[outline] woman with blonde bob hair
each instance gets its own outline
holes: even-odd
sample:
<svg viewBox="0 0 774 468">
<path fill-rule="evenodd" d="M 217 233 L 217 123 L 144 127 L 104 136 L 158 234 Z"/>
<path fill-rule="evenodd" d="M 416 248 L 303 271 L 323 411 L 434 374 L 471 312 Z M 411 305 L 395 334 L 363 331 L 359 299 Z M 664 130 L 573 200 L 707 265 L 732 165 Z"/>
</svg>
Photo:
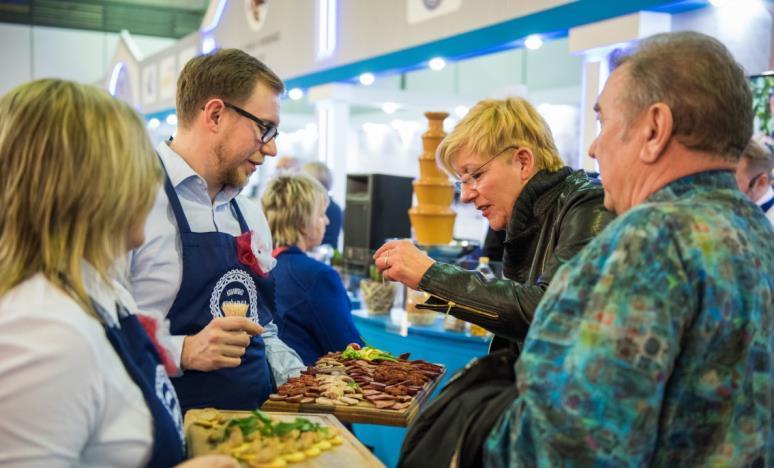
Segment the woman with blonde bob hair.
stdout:
<svg viewBox="0 0 774 468">
<path fill-rule="evenodd" d="M 463 376 L 450 384 L 413 425 L 421 430 L 407 432 L 399 465 L 406 467 L 450 464 L 454 444 L 438 445 L 439 437 L 456 440 L 471 421 L 478 421 L 474 434 L 488 433 L 491 415 L 501 415 L 503 401 L 513 401 L 508 392 L 515 388 L 512 370 L 538 304 L 558 268 L 583 248 L 613 217 L 603 206 L 603 189 L 592 182 L 583 171 L 574 171 L 562 163 L 548 125 L 533 106 L 523 98 L 511 97 L 503 100 L 489 99 L 475 105 L 438 147 L 436 157 L 438 164 L 457 180 L 463 203 L 471 203 L 487 220 L 492 231 L 506 231 L 503 246 L 503 279 L 491 279 L 453 265 L 436 262 L 405 240 L 388 242 L 375 252 L 374 262 L 386 278 L 429 293 L 431 299 L 419 307 L 439 310 L 484 328 L 495 334 L 490 346 L 491 356 L 483 358 L 480 366 L 469 367 Z M 478 454 L 480 446 L 462 455 Z M 463 460 L 460 466 L 470 466 L 470 460 Z M 479 466 L 482 460 L 475 460 L 472 465 Z M 461 390 L 455 385 L 468 385 Z"/>
<path fill-rule="evenodd" d="M 138 115 L 129 107 L 96 87 L 48 78 L 21 85 L 0 98 L 0 342 L 0 414 L 0 464 L 48 466 L 170 466 L 182 461 L 185 455 L 179 407 L 175 394 L 161 363 L 160 349 L 139 324 L 131 297 L 116 280 L 118 259 L 143 240 L 143 225 L 161 179 L 160 167 Z M 231 459 L 218 459 L 213 461 L 231 466 Z"/>
<path fill-rule="evenodd" d="M 427 304 L 495 333 L 492 349 L 509 347 L 516 351 L 526 334 L 535 309 L 556 270 L 595 236 L 612 217 L 603 207 L 603 189 L 592 182 L 583 171 L 574 171 L 565 165 L 560 157 L 548 125 L 533 106 L 521 97 L 510 97 L 505 99 L 487 99 L 476 104 L 437 148 L 436 158 L 439 165 L 459 182 L 462 203 L 472 203 L 488 221 L 492 230 L 505 232 L 503 267 L 505 279 L 490 281 L 456 266 L 434 262 L 408 241 L 393 241 L 382 246 L 374 256 L 376 264 L 386 278 L 429 293 L 433 296 Z"/>
<path fill-rule="evenodd" d="M 305 174 L 282 174 L 270 181 L 262 197 L 262 203 L 272 234 L 275 245 L 274 255 L 278 261 L 272 273 L 276 283 L 277 323 L 280 339 L 296 350 L 306 365 L 313 365 L 319 357 L 329 352 L 341 351 L 350 343 L 363 344 L 350 314 L 351 304 L 338 274 L 329 266 L 304 254 L 320 245 L 328 222 L 325 212 L 329 202 L 326 190 L 318 181 Z"/>
</svg>

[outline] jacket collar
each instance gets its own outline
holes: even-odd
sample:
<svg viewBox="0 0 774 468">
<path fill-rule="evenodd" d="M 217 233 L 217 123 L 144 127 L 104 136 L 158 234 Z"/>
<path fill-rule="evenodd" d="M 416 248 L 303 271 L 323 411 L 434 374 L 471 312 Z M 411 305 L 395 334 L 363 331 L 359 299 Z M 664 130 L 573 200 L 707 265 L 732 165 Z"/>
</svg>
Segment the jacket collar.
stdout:
<svg viewBox="0 0 774 468">
<path fill-rule="evenodd" d="M 539 227 L 539 221 L 544 217 L 546 212 L 562 188 L 561 182 L 565 180 L 571 173 L 572 169 L 568 167 L 564 167 L 556 172 L 549 172 L 545 170 L 541 170 L 530 179 L 523 189 L 516 201 L 506 231 L 506 243 L 512 239 L 526 236 Z"/>
<path fill-rule="evenodd" d="M 299 247 L 295 245 L 290 245 L 292 246 L 286 246 L 281 252 L 278 256 L 280 255 L 289 254 L 305 254 Z"/>
</svg>

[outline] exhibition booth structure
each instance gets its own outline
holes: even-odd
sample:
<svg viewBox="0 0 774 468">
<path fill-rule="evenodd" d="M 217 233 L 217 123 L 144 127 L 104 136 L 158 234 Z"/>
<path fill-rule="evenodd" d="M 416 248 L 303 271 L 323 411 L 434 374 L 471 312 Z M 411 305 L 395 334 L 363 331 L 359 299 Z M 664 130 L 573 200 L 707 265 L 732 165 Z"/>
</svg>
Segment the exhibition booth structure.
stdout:
<svg viewBox="0 0 774 468">
<path fill-rule="evenodd" d="M 721 3 L 698 0 L 553 0 L 515 1 L 489 0 L 301 1 L 211 0 L 200 30 L 145 58 L 138 53 L 129 34 L 122 34 L 103 83 L 110 93 L 134 105 L 145 117 L 149 131 L 156 143 L 174 134 L 177 122 L 174 109 L 176 80 L 187 60 L 219 48 L 239 48 L 263 61 L 285 81 L 287 92 L 282 101 L 278 155 L 325 162 L 333 171 L 332 198 L 346 210 L 342 248 L 346 270 L 341 272 L 348 283 L 368 275 L 370 253 L 388 238 L 411 237 L 437 251 L 440 259 L 452 249 L 451 259 L 482 240 L 488 224 L 475 209 L 462 205 L 444 173 L 433 167 L 433 149 L 428 150 L 427 137 L 449 131 L 479 99 L 519 95 L 532 102 L 550 125 L 566 165 L 594 172 L 597 166 L 585 153 L 598 132 L 593 106 L 608 74 L 608 53 L 656 33 L 691 30 L 709 34 L 724 43 L 749 73 L 756 97 L 756 133 L 769 137 L 772 133 L 770 100 L 774 79 L 766 74 L 772 64 L 772 15 L 767 4 L 757 0 Z M 487 353 L 488 337 L 446 326 L 443 314 L 411 316 L 412 291 L 396 292 L 382 311 L 364 304 L 355 308 L 353 317 L 366 342 L 397 354 L 409 352 L 413 358 L 442 365 L 445 369 L 428 393 L 440 387 L 470 359 Z M 388 466 L 395 465 L 405 430 L 400 424 L 361 424 L 368 419 L 355 419 L 355 434 Z M 275 170 L 272 158 L 254 175 L 247 192 L 255 196 Z M 450 229 L 439 236 L 440 225 L 420 228 L 409 226 L 409 211 L 414 219 L 435 216 Z"/>
</svg>

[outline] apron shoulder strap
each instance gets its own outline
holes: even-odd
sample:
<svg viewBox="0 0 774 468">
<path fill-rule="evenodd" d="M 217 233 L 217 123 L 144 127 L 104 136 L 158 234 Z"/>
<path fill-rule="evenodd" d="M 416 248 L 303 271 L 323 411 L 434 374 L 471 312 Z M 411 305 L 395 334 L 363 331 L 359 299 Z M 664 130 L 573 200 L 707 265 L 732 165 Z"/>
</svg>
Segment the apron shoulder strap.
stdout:
<svg viewBox="0 0 774 468">
<path fill-rule="evenodd" d="M 172 184 L 162 159 L 158 154 L 159 160 L 164 171 L 164 186 L 166 194 L 173 211 L 179 229 L 181 233 L 190 233 L 191 231 L 189 224 L 183 210 L 179 199 Z"/>
<path fill-rule="evenodd" d="M 99 317 L 102 324 L 108 327 L 115 328 L 119 326 L 118 322 L 92 297 L 89 297 L 93 308 L 96 312 Z M 120 320 L 120 314 L 119 317 Z"/>
<path fill-rule="evenodd" d="M 249 227 L 246 222 L 243 216 L 235 197 L 230 203 L 233 211 L 237 218 L 239 222 L 241 231 L 243 233 L 250 231 Z"/>
</svg>

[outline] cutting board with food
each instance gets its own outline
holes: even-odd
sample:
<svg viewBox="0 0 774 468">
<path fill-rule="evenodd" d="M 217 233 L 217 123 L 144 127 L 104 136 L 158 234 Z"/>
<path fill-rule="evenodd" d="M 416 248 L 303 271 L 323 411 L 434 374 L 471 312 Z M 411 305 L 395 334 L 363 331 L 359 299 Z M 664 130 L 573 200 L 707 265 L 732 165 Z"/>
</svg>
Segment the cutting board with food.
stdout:
<svg viewBox="0 0 774 468">
<path fill-rule="evenodd" d="M 437 386 L 445 372 L 445 367 L 420 360 L 410 360 L 407 354 L 396 357 L 383 351 L 369 347 L 360 348 L 356 345 L 350 345 L 342 352 L 330 353 L 322 357 L 299 376 L 290 379 L 277 390 L 261 408 L 268 411 L 319 413 L 331 413 L 343 422 L 406 426 L 412 422 L 420 407 Z"/>
<path fill-rule="evenodd" d="M 331 467 L 353 466 L 371 468 L 383 468 L 383 464 L 331 415 L 273 413 L 258 411 L 225 411 L 208 408 L 188 410 L 184 421 L 189 457 L 214 453 L 227 454 L 237 459 L 243 467 L 256 468 L 278 468 L 288 466 L 292 468 Z"/>
</svg>

